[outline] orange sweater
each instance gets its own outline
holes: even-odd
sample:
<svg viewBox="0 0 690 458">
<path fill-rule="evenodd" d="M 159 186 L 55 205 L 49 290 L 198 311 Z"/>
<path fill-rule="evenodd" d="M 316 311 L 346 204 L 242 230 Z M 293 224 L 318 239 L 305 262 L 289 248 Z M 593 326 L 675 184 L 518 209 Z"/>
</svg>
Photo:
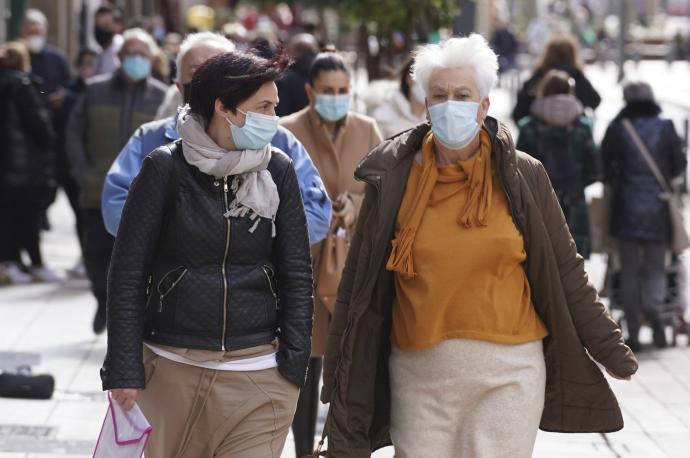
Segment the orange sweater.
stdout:
<svg viewBox="0 0 690 458">
<path fill-rule="evenodd" d="M 458 214 L 467 201 L 468 187 L 461 185 L 469 179 L 465 171 L 471 171 L 478 154 L 469 159 L 453 165 L 439 167 L 439 178 L 434 188 L 415 238 L 412 254 L 417 275 L 412 278 L 405 278 L 399 273 L 395 273 L 396 299 L 393 309 L 392 341 L 401 350 L 412 350 L 430 347 L 445 340 L 456 338 L 476 339 L 504 344 L 517 344 L 544 338 L 548 333 L 532 304 L 529 284 L 523 266 L 526 256 L 522 237 L 514 224 L 500 180 L 494 174 L 490 209 L 487 219 L 487 226 L 467 227 L 458 224 Z M 399 214 L 406 214 L 417 192 L 421 166 L 415 161 L 410 174 Z M 400 216 L 396 224 L 396 231 L 401 230 Z"/>
</svg>

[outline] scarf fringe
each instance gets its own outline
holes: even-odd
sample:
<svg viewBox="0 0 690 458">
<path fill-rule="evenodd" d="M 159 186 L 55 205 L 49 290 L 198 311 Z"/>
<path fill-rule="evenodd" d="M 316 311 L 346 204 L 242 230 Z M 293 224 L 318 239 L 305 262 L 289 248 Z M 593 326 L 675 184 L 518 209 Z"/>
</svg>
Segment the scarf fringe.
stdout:
<svg viewBox="0 0 690 458">
<path fill-rule="evenodd" d="M 227 211 L 224 215 L 225 218 L 237 217 L 238 218 L 248 217 L 254 223 L 248 232 L 253 234 L 256 230 L 259 224 L 262 220 L 262 218 L 248 207 L 236 206 Z M 277 234 L 275 220 L 271 220 L 272 230 L 272 238 L 275 238 Z"/>
<path fill-rule="evenodd" d="M 416 277 L 412 252 L 417 231 L 420 226 L 426 207 L 433 204 L 431 197 L 439 176 L 435 154 L 433 134 L 429 132 L 422 142 L 422 170 L 418 184 L 418 189 L 411 206 L 401 217 L 402 227 L 392 242 L 392 251 L 386 265 L 387 270 L 397 273 L 404 279 L 408 280 Z M 491 141 L 487 133 L 482 130 L 480 134 L 480 150 L 471 171 L 467 172 L 469 183 L 467 200 L 457 219 L 458 224 L 466 228 L 487 226 L 491 207 L 492 191 Z"/>
<path fill-rule="evenodd" d="M 412 247 L 416 234 L 416 229 L 409 227 L 405 227 L 392 242 L 392 251 L 386 267 L 388 271 L 393 271 L 398 273 L 408 280 L 418 276 L 414 270 L 414 262 L 412 254 Z"/>
</svg>

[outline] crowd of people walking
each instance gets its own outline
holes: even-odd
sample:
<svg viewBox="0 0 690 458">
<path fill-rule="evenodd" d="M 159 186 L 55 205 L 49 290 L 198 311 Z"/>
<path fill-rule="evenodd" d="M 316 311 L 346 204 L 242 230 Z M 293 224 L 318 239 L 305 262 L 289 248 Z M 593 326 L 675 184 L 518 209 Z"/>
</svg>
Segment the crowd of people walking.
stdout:
<svg viewBox="0 0 690 458">
<path fill-rule="evenodd" d="M 298 458 L 314 452 L 319 401 L 330 405 L 323 436 L 328 438 L 328 456 L 359 457 L 392 443 L 399 457 L 531 457 L 538 428 L 563 432 L 610 432 L 624 427 L 620 407 L 595 361 L 613 378 L 628 380 L 636 373 L 642 323 L 651 326 L 656 347 L 667 346 L 662 314 L 666 301 L 667 268 L 676 234 L 673 222 L 673 183 L 687 171 L 683 146 L 672 122 L 664 118 L 650 85 L 640 81 L 624 86 L 625 106 L 610 124 L 600 146 L 594 140 L 592 115 L 602 99 L 584 73 L 575 40 L 565 36 L 552 39 L 518 94 L 513 116 L 519 135 L 514 139 L 508 124 L 489 115 L 491 91 L 498 79 L 499 55 L 477 34 L 418 47 L 401 66 L 393 89 L 366 116 L 353 107 L 353 72 L 343 54 L 305 33 L 295 35 L 284 48 L 252 48 L 214 32 L 190 32 L 162 65 L 160 43 L 142 27 L 122 29 L 115 11 L 106 7 L 96 10 L 94 36 L 101 49 L 80 51 L 73 76 L 64 54 L 46 44 L 47 20 L 38 9 L 26 12 L 21 39 L 0 46 L 0 98 L 4 138 L 0 174 L 0 283 L 59 282 L 60 276 L 43 263 L 39 235 L 47 226 L 46 211 L 62 188 L 75 214 L 83 267 L 96 303 L 92 331 L 107 334 L 108 347 L 101 373 L 102 387 L 127 411 L 137 402 L 155 429 L 145 456 L 280 456 L 291 426 Z M 620 267 L 619 298 L 625 314 L 625 335 L 585 274 L 585 261 L 597 248 L 585 188 L 602 181 L 608 200 L 607 233 L 617 241 L 609 255 Z"/>
</svg>

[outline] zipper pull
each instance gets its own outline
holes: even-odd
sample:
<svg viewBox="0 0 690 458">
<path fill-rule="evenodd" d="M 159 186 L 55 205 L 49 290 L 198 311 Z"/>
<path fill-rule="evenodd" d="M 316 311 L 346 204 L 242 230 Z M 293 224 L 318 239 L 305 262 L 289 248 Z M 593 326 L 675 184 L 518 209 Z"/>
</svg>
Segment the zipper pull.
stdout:
<svg viewBox="0 0 690 458">
<path fill-rule="evenodd" d="M 227 177 L 226 175 L 223 179 L 223 185 L 224 193 L 228 194 L 228 188 Z"/>
</svg>

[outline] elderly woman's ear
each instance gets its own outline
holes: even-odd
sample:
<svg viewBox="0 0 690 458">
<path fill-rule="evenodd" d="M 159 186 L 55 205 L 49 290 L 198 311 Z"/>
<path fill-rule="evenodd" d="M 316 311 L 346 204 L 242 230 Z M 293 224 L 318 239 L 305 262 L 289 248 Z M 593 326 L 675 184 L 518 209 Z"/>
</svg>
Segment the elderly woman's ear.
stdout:
<svg viewBox="0 0 690 458">
<path fill-rule="evenodd" d="M 490 100 L 488 96 L 481 100 L 477 115 L 478 116 L 477 121 L 481 126 L 488 115 L 488 113 L 490 106 Z"/>
</svg>

